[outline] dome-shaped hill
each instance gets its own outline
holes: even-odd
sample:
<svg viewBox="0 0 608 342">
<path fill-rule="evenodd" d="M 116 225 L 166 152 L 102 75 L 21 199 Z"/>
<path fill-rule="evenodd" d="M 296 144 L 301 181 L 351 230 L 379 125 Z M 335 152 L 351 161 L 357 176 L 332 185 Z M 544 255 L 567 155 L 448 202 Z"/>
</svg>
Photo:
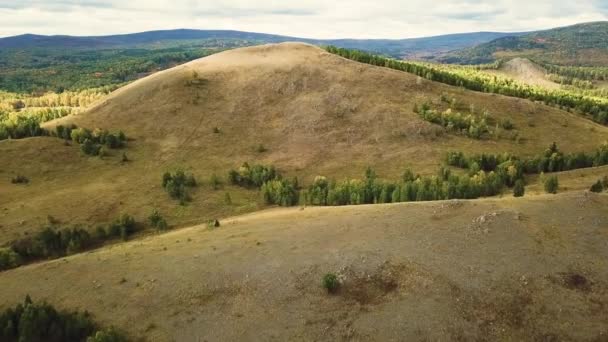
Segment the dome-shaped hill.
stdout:
<svg viewBox="0 0 608 342">
<path fill-rule="evenodd" d="M 65 158 L 56 158 L 56 165 L 46 163 L 44 169 L 24 169 L 18 161 L 20 148 L 32 148 L 27 141 L 0 141 L 0 160 L 3 164 L 5 178 L 18 173 L 26 173 L 33 181 L 25 188 L 13 192 L 8 181 L 0 183 L 0 192 L 11 194 L 5 197 L 7 210 L 0 223 L 17 231 L 38 227 L 51 215 L 67 222 L 105 222 L 124 212 L 146 217 L 154 207 L 164 211 L 172 223 L 187 223 L 256 209 L 257 193 L 227 186 L 221 191 L 215 191 L 205 184 L 213 173 L 225 178 L 227 171 L 246 161 L 273 164 L 288 176 L 298 176 L 304 184 L 319 174 L 339 179 L 361 175 L 367 166 L 373 166 L 381 177 L 396 179 L 407 166 L 420 173 L 434 173 L 448 150 L 461 150 L 469 153 L 507 151 L 519 154 L 536 154 L 556 140 L 564 151 L 593 150 L 608 137 L 608 129 L 570 113 L 529 101 L 496 95 L 477 93 L 424 80 L 408 73 L 352 62 L 307 44 L 283 43 L 227 51 L 158 73 L 121 88 L 86 112 L 47 125 L 74 123 L 81 127 L 122 130 L 132 139 L 125 150 L 131 162 L 119 164 L 119 153 L 101 160 L 84 156 L 76 168 L 66 168 Z M 466 113 L 473 107 L 477 113 L 487 110 L 495 122 L 508 117 L 519 133 L 517 138 L 502 137 L 477 140 L 444 132 L 442 128 L 422 120 L 413 110 L 414 105 L 429 102 L 444 110 L 448 105 L 439 99 L 456 99 L 458 109 Z M 162 172 L 181 166 L 193 172 L 204 185 L 198 189 L 193 202 L 178 212 L 160 185 Z M 48 138 L 50 147 L 44 152 L 49 155 L 70 153 L 79 154 L 77 147 L 68 148 Z M 35 202 L 46 211 L 34 214 L 23 203 Z M 231 192 L 233 205 L 224 205 L 224 192 Z M 29 153 L 34 163 L 37 157 L 35 153 Z"/>
</svg>

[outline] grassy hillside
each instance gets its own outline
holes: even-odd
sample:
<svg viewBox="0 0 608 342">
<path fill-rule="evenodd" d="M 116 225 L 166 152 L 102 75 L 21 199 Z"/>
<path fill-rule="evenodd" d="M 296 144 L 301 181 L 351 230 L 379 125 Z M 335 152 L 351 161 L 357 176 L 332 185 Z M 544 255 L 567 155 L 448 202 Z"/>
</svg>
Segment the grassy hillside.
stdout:
<svg viewBox="0 0 608 342">
<path fill-rule="evenodd" d="M 102 325 L 116 325 L 134 336 L 156 341 L 220 340 L 225 341 L 248 340 L 460 340 L 601 340 L 605 334 L 607 314 L 603 309 L 608 303 L 608 273 L 605 226 L 608 221 L 608 196 L 576 192 L 527 198 L 322 208 L 272 210 L 222 221 L 221 227 L 211 230 L 204 226 L 197 226 L 58 260 L 36 264 L 0 273 L 0 308 L 12 306 L 29 293 L 35 298 L 44 299 L 61 309 L 88 309 Z M 337 293 L 330 295 L 320 285 L 325 273 L 335 273 L 342 283 Z"/>
<path fill-rule="evenodd" d="M 2 244 L 33 233 L 47 223 L 49 214 L 63 225 L 81 224 L 92 229 L 95 225 L 112 221 L 125 212 L 144 222 L 153 209 L 158 209 L 174 227 L 256 210 L 264 205 L 258 192 L 227 184 L 226 173 L 244 162 L 271 164 L 287 177 L 297 176 L 303 185 L 309 185 L 318 174 L 339 180 L 349 177 L 361 178 L 367 166 L 374 167 L 380 178 L 398 180 L 407 167 L 420 174 L 435 174 L 444 161 L 447 151 L 456 150 L 470 154 L 485 152 L 509 152 L 523 156 L 540 154 L 555 140 L 565 152 L 592 151 L 606 140 L 608 129 L 570 113 L 528 101 L 496 95 L 477 93 L 421 79 L 411 74 L 352 62 L 305 44 L 279 44 L 228 51 L 158 73 L 117 90 L 86 112 L 45 124 L 48 129 L 57 124 L 76 123 L 79 127 L 121 130 L 130 138 L 125 150 L 110 150 L 104 158 L 84 156 L 78 146 L 50 137 L 0 141 L 0 157 L 3 167 L 0 173 Z M 517 136 L 488 136 L 480 140 L 449 132 L 440 126 L 424 121 L 414 111 L 414 105 L 426 102 L 443 111 L 451 106 L 460 111 L 487 112 L 494 120 L 509 119 Z M 192 172 L 201 185 L 192 192 L 192 201 L 183 207 L 169 196 L 161 184 L 163 173 L 179 168 Z M 30 179 L 27 185 L 10 184 L 18 174 Z M 217 191 L 210 183 L 214 173 L 223 183 Z M 128 156 L 129 162 L 120 162 L 123 151 Z M 226 204 L 226 192 L 232 199 Z"/>
<path fill-rule="evenodd" d="M 593 22 L 531 33 L 515 37 L 514 36 L 501 38 L 467 49 L 453 53 L 441 60 L 445 62 L 471 64 L 487 63 L 500 58 L 524 57 L 534 59 L 542 62 L 563 65 L 598 66 L 605 66 L 608 61 L 608 22 Z"/>
</svg>

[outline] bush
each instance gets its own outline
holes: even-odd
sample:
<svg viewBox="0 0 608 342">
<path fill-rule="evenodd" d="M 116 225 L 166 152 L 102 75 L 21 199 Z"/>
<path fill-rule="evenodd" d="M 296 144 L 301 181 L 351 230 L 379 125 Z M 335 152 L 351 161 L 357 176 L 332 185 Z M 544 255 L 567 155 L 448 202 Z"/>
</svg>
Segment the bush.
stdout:
<svg viewBox="0 0 608 342">
<path fill-rule="evenodd" d="M 166 172 L 162 178 L 162 185 L 169 194 L 171 198 L 179 200 L 182 205 L 191 199 L 189 194 L 187 188 L 191 188 L 197 186 L 197 183 L 195 178 L 192 174 L 188 175 L 182 170 L 178 170 L 174 173 Z"/>
<path fill-rule="evenodd" d="M 513 193 L 514 197 L 523 197 L 525 192 L 525 188 L 523 180 L 519 179 L 515 182 L 515 184 L 513 189 Z"/>
<path fill-rule="evenodd" d="M 593 192 L 600 193 L 604 190 L 604 186 L 602 180 L 599 180 L 591 186 L 590 191 Z"/>
<path fill-rule="evenodd" d="M 29 179 L 26 177 L 22 175 L 18 175 L 11 179 L 11 183 L 14 184 L 25 184 L 29 183 Z"/>
<path fill-rule="evenodd" d="M 9 248 L 0 248 L 0 271 L 18 267 L 20 266 L 22 261 L 20 256 L 13 250 Z"/>
<path fill-rule="evenodd" d="M 164 231 L 168 229 L 168 226 L 166 221 L 159 212 L 156 208 L 148 218 L 150 225 L 160 231 Z"/>
<path fill-rule="evenodd" d="M 340 285 L 338 278 L 335 274 L 331 273 L 326 273 L 322 280 L 322 285 L 328 292 L 329 293 L 335 293 L 339 289 Z"/>
<path fill-rule="evenodd" d="M 213 190 L 218 190 L 220 187 L 221 186 L 221 182 L 218 176 L 215 173 L 211 175 L 210 179 L 210 183 Z"/>
<path fill-rule="evenodd" d="M 265 183 L 280 177 L 273 166 L 255 165 L 251 166 L 247 163 L 245 163 L 237 170 L 229 170 L 228 179 L 231 184 L 238 185 L 244 187 L 261 187 Z"/>
<path fill-rule="evenodd" d="M 549 193 L 556 194 L 558 190 L 559 185 L 557 176 L 550 176 L 545 179 L 544 184 L 544 188 L 547 193 Z"/>
</svg>

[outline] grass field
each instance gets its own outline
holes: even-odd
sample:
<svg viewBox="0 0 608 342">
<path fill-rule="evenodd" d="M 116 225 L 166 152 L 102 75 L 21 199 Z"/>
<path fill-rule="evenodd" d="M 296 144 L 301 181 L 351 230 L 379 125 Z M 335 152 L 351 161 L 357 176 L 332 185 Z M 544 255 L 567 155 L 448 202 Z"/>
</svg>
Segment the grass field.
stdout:
<svg viewBox="0 0 608 342">
<path fill-rule="evenodd" d="M 601 340 L 606 333 L 608 286 L 606 239 L 608 195 L 569 191 L 563 194 L 513 198 L 339 207 L 318 207 L 275 209 L 223 220 L 221 227 L 211 230 L 205 225 L 188 228 L 54 261 L 44 262 L 0 273 L 0 308 L 12 305 L 28 294 L 62 308 L 90 310 L 96 319 L 106 325 L 113 324 L 135 336 L 154 341 L 320 340 L 515 340 L 546 339 L 552 336 L 564 340 Z M 328 295 L 321 286 L 321 278 L 328 272 L 336 273 L 343 282 L 336 295 Z"/>
</svg>

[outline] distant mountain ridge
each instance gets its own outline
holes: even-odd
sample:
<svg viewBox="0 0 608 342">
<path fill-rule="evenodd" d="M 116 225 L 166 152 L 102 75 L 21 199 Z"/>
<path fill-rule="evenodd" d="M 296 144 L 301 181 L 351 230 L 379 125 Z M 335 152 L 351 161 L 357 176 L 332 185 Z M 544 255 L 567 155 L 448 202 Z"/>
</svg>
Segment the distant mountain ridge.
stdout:
<svg viewBox="0 0 608 342">
<path fill-rule="evenodd" d="M 599 22 L 592 22 L 528 33 L 523 35 L 502 37 L 479 45 L 450 53 L 439 59 L 443 62 L 451 63 L 470 64 L 488 63 L 501 58 L 508 58 L 523 57 L 554 64 L 573 65 L 604 66 L 608 65 L 608 20 Z"/>
<path fill-rule="evenodd" d="M 158 44 L 177 44 L 185 42 L 194 43 L 198 40 L 237 40 L 248 41 L 252 45 L 264 43 L 275 43 L 291 41 L 309 43 L 319 45 L 335 45 L 340 47 L 365 50 L 397 57 L 407 57 L 436 54 L 470 47 L 499 38 L 510 36 L 517 36 L 524 33 L 480 32 L 452 34 L 420 38 L 398 39 L 332 39 L 328 40 L 294 37 L 270 34 L 225 30 L 206 30 L 179 29 L 175 30 L 148 31 L 139 33 L 103 36 L 77 36 L 59 35 L 51 36 L 28 34 L 4 38 L 0 38 L 0 48 L 9 49 L 60 48 L 94 49 L 113 48 L 148 48 Z"/>
</svg>

